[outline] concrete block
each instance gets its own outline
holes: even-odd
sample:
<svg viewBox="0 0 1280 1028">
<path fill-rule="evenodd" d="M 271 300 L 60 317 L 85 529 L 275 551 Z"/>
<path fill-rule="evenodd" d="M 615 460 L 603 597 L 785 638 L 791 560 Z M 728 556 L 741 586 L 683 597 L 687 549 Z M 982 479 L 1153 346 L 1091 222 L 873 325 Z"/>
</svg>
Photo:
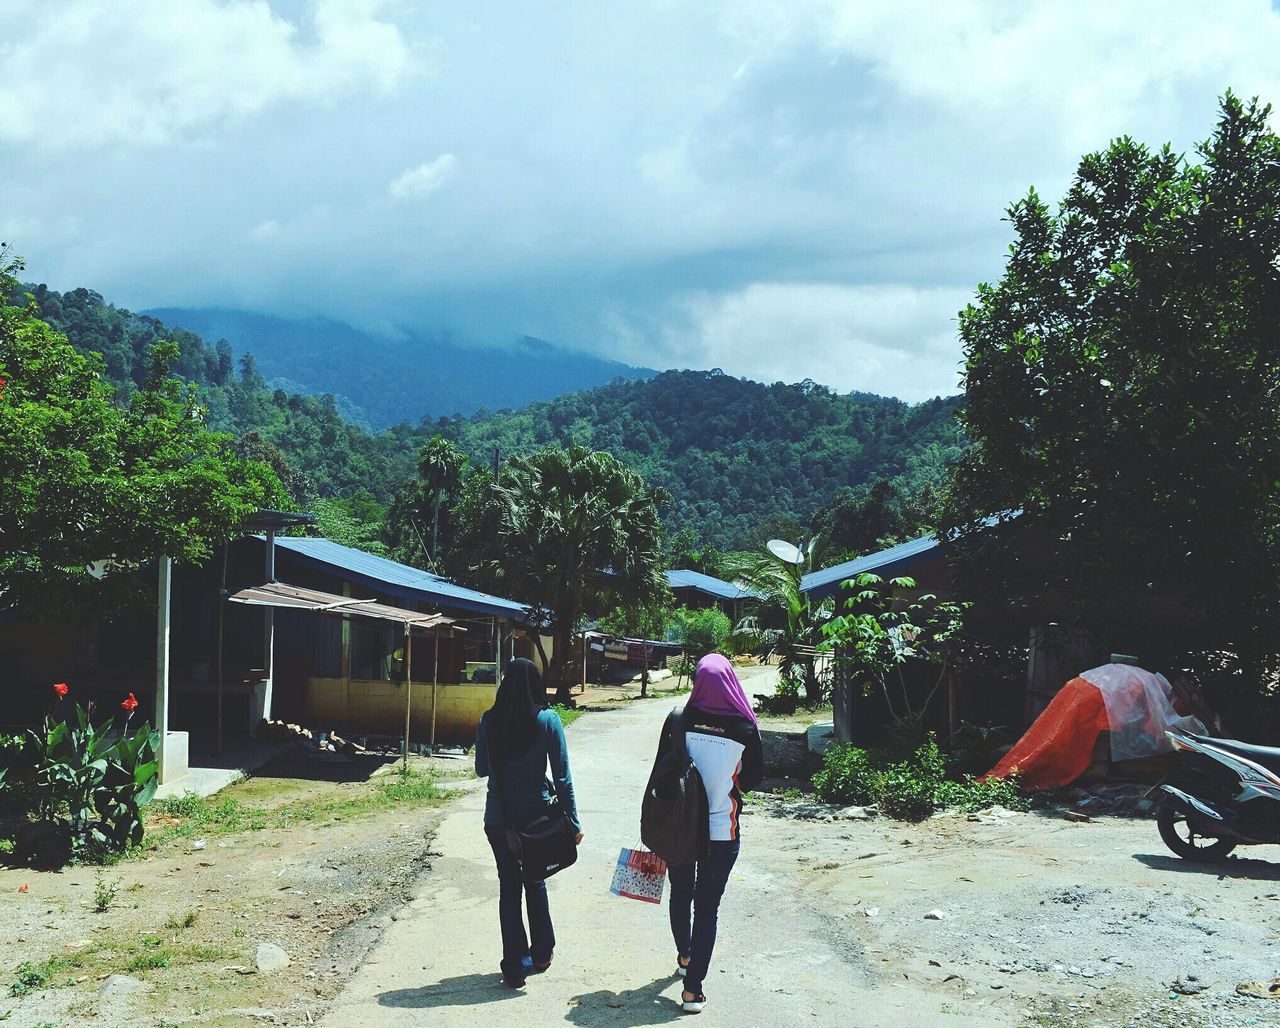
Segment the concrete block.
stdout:
<svg viewBox="0 0 1280 1028">
<path fill-rule="evenodd" d="M 824 753 L 835 740 L 833 722 L 822 722 L 811 725 L 807 730 L 807 745 L 810 752 L 818 754 Z"/>
<path fill-rule="evenodd" d="M 176 781 L 186 776 L 189 770 L 189 734 L 184 731 L 168 731 L 163 743 L 159 760 L 159 780 L 162 784 Z"/>
</svg>

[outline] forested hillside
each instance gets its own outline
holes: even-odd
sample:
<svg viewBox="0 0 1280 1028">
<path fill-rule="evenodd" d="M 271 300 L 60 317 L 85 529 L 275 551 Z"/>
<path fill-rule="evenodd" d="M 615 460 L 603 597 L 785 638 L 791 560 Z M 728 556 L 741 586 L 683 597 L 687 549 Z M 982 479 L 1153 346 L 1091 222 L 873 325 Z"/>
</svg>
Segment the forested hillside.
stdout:
<svg viewBox="0 0 1280 1028">
<path fill-rule="evenodd" d="M 252 354 L 236 358 L 225 340 L 209 346 L 200 336 L 109 304 L 96 292 L 82 288 L 60 294 L 41 285 L 23 287 L 33 297 L 41 316 L 82 352 L 97 351 L 106 359 L 107 374 L 124 400 L 144 380 L 147 350 L 155 341 L 167 339 L 177 343 L 181 352 L 172 372 L 197 386 L 210 427 L 244 439 L 257 457 L 285 459 L 297 500 L 304 505 L 319 497 L 347 496 L 366 489 L 382 502 L 389 502 L 401 485 L 415 473 L 416 453 L 425 432 L 403 425 L 374 435 L 342 418 L 332 397 L 290 394 L 268 387 Z"/>
<path fill-rule="evenodd" d="M 344 418 L 332 396 L 297 395 L 268 386 L 253 355 L 236 356 L 224 340 L 210 346 L 194 333 L 112 306 L 90 289 L 60 293 L 36 285 L 28 288 L 43 316 L 79 350 L 103 353 L 109 378 L 125 398 L 143 380 L 146 350 L 157 340 L 172 339 L 181 351 L 173 371 L 197 387 L 211 427 L 234 434 L 245 452 L 275 464 L 302 507 L 327 499 L 359 497 L 341 510 L 342 518 L 359 523 L 358 538 L 391 542 L 382 512 L 416 479 L 418 450 L 437 432 L 456 443 L 476 465 L 491 465 L 496 448 L 504 458 L 551 443 L 576 442 L 612 453 L 673 496 L 666 527 L 687 544 L 732 549 L 771 533 L 806 530 L 813 521 L 841 525 L 841 546 L 862 548 L 928 521 L 933 501 L 963 445 L 954 415 L 958 397 L 913 405 L 869 394 L 842 395 L 814 383 L 761 385 L 715 372 L 671 371 L 646 381 L 622 381 L 510 410 L 400 424 L 374 434 Z M 387 369 L 389 381 L 401 372 Z"/>
<path fill-rule="evenodd" d="M 378 431 L 406 421 L 417 424 L 422 418 L 515 407 L 604 384 L 616 379 L 650 378 L 655 372 L 565 349 L 528 336 L 503 347 L 483 348 L 461 346 L 446 337 L 410 333 L 401 339 L 386 338 L 328 318 L 286 319 L 239 310 L 219 308 L 165 308 L 144 312 L 168 324 L 191 330 L 209 340 L 227 340 L 236 353 L 252 352 L 267 383 L 290 392 L 334 396 L 340 412 Z"/>
<path fill-rule="evenodd" d="M 876 479 L 895 480 L 904 496 L 939 490 L 963 446 L 954 413 L 959 398 L 939 399 L 916 405 L 868 394 L 841 395 L 815 383 L 761 385 L 715 372 L 671 371 L 645 382 L 621 382 L 531 405 L 522 410 L 452 420 L 442 431 L 474 459 L 491 461 L 495 446 L 505 455 L 550 443 L 576 442 L 613 453 L 640 472 L 647 482 L 665 488 L 674 498 L 666 523 L 672 533 L 688 527 L 700 541 L 725 549 L 740 545 L 758 525 L 796 520 L 804 527 L 818 508 L 830 504 L 842 489 L 864 494 Z"/>
</svg>

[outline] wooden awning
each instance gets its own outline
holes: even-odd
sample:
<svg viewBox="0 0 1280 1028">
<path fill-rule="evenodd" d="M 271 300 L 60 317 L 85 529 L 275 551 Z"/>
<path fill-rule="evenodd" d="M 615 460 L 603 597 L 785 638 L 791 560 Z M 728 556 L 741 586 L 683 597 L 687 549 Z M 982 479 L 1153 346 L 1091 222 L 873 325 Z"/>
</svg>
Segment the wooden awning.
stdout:
<svg viewBox="0 0 1280 1028">
<path fill-rule="evenodd" d="M 440 614 L 418 612 L 382 603 L 375 600 L 344 596 L 278 582 L 270 582 L 240 590 L 227 596 L 228 601 L 253 605 L 351 616 L 403 625 L 407 629 L 435 632 L 445 628 L 451 632 L 466 630 L 456 625 L 455 620 Z"/>
</svg>

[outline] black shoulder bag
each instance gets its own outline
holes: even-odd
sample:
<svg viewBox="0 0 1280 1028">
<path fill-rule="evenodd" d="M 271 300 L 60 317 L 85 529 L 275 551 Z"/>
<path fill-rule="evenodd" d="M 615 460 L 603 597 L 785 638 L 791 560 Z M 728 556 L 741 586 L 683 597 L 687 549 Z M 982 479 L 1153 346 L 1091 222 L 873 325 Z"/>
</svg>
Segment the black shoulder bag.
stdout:
<svg viewBox="0 0 1280 1028">
<path fill-rule="evenodd" d="M 684 708 L 675 708 L 669 716 L 664 729 L 671 732 L 671 749 L 656 760 L 647 784 L 641 812 L 641 837 L 645 846 L 671 865 L 690 865 L 707 852 L 709 835 L 709 806 L 704 784 L 697 768 L 689 756 L 685 735 Z"/>
<path fill-rule="evenodd" d="M 508 846 L 519 860 L 524 881 L 528 883 L 540 882 L 577 862 L 576 828 L 568 815 L 554 799 L 545 811 L 520 828 L 513 827 L 508 808 L 504 778 L 494 764 L 492 771 L 499 794 Z"/>
</svg>

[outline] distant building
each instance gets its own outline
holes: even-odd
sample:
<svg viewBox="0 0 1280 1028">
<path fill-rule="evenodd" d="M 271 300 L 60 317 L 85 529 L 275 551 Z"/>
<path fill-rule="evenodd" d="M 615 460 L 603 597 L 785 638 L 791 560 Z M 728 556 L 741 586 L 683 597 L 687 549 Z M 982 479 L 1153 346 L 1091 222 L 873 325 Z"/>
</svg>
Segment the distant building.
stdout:
<svg viewBox="0 0 1280 1028">
<path fill-rule="evenodd" d="M 691 570 L 669 570 L 667 574 L 668 586 L 679 605 L 692 609 L 703 609 L 716 606 L 723 611 L 735 625 L 742 619 L 746 603 L 761 599 L 761 594 L 751 589 Z"/>
<path fill-rule="evenodd" d="M 436 733 L 438 741 L 471 742 L 480 713 L 493 704 L 496 659 L 530 654 L 523 604 L 465 588 L 442 577 L 319 538 L 274 537 L 274 574 L 268 573 L 268 537 L 253 534 L 233 541 L 222 554 L 202 566 L 173 567 L 168 639 L 169 683 L 168 729 L 189 735 L 192 750 L 211 750 L 220 720 L 228 746 L 247 737 L 263 715 L 366 735 L 400 736 L 404 728 L 404 625 L 395 610 L 444 614 L 454 625 L 437 640 L 415 637 L 411 660 L 414 691 L 411 738 L 425 742 L 431 727 L 430 683 L 437 680 Z M 0 612 L 1 725 L 36 726 L 48 707 L 52 682 L 68 682 L 73 699 L 113 714 L 129 691 L 140 701 L 138 716 L 154 720 L 157 673 L 157 625 L 155 613 L 36 623 L 11 610 Z M 328 594 L 334 601 L 323 614 L 260 590 L 270 582 Z M 345 617 L 339 609 L 344 599 L 377 601 L 390 609 Z M 221 600 L 256 587 L 253 604 Z M 149 589 L 155 586 L 154 565 L 139 572 Z"/>
</svg>

